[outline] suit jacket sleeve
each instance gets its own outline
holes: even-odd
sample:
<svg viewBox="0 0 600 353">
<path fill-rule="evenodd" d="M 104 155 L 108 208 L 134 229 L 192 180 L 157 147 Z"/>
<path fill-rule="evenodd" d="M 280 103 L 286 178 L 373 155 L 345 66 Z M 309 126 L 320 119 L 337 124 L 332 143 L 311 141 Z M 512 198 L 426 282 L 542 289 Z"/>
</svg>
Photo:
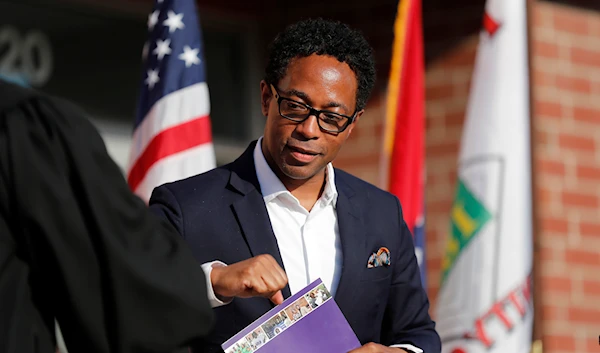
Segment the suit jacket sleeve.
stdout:
<svg viewBox="0 0 600 353">
<path fill-rule="evenodd" d="M 81 111 L 67 103 L 44 97 L 36 96 L 17 100 L 15 105 L 0 112 L 0 145 L 5 149 L 0 167 L 8 176 L 5 187 L 10 192 L 3 209 L 10 214 L 10 226 L 19 245 L 18 251 L 30 266 L 32 299 L 47 324 L 57 318 L 68 349 L 73 352 L 168 352 L 184 346 L 208 333 L 214 319 L 206 294 L 206 283 L 202 269 L 195 261 L 187 247 L 168 222 L 159 221 L 139 198 L 131 193 L 119 169 L 109 156 L 99 135 Z M 28 335 L 32 328 L 23 328 L 22 332 L 15 332 L 13 337 Z M 10 92 L 0 85 L 3 99 Z"/>
<path fill-rule="evenodd" d="M 179 204 L 176 197 L 170 190 L 166 184 L 155 188 L 153 191 L 149 201 L 149 209 L 160 218 L 170 223 L 181 237 L 185 238 L 183 222 L 183 218 Z"/>
<path fill-rule="evenodd" d="M 426 353 L 438 353 L 442 350 L 439 336 L 435 330 L 435 324 L 429 316 L 429 301 L 426 293 L 422 286 L 419 270 L 411 234 L 404 222 L 400 204 L 396 198 L 398 208 L 400 236 L 400 246 L 393 259 L 394 269 L 390 292 L 383 323 L 382 342 L 387 345 L 402 344 L 411 344 L 421 349 Z"/>
</svg>

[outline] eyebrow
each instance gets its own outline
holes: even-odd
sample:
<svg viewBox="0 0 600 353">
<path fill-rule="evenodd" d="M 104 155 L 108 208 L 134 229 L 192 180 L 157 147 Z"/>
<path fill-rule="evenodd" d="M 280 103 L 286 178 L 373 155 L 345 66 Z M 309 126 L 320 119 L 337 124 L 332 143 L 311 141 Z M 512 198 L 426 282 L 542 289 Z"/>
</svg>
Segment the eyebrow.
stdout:
<svg viewBox="0 0 600 353">
<path fill-rule="evenodd" d="M 286 95 L 291 96 L 296 96 L 309 103 L 310 104 L 312 104 L 312 101 L 308 95 L 304 92 L 293 89 L 289 89 L 291 90 L 283 91 Z M 351 110 L 344 104 L 339 102 L 330 101 L 325 104 L 324 108 L 335 108 L 339 107 L 344 109 L 347 113 Z"/>
</svg>

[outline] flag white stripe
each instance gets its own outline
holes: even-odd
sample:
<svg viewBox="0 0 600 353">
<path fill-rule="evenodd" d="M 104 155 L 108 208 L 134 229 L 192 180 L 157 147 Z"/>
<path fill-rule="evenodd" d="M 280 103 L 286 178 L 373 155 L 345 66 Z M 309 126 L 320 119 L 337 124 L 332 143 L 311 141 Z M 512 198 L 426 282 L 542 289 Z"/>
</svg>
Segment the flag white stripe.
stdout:
<svg viewBox="0 0 600 353">
<path fill-rule="evenodd" d="M 170 156 L 161 159 L 150 168 L 143 179 L 135 190 L 135 194 L 139 196 L 146 202 L 148 201 L 154 188 L 166 183 L 182 179 L 211 170 L 216 164 L 214 148 L 212 143 L 206 143 Z"/>
<path fill-rule="evenodd" d="M 150 110 L 142 122 L 133 133 L 131 151 L 129 159 L 129 172 L 152 139 L 164 130 L 181 124 L 204 115 L 209 115 L 210 109 L 210 104 L 208 86 L 204 81 L 187 87 L 169 94 L 158 100 Z"/>
</svg>

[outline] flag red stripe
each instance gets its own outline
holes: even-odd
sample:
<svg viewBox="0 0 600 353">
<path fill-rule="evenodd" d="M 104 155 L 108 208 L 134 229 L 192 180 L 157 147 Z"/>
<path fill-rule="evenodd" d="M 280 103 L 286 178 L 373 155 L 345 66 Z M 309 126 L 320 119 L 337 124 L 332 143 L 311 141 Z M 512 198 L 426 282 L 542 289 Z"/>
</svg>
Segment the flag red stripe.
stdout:
<svg viewBox="0 0 600 353">
<path fill-rule="evenodd" d="M 169 156 L 203 144 L 212 142 L 211 125 L 210 120 L 208 116 L 201 116 L 201 117 L 191 120 L 179 125 L 166 129 L 154 137 L 132 167 L 128 176 L 128 182 L 131 189 L 134 191 L 141 182 L 150 168 L 161 159 Z"/>
<path fill-rule="evenodd" d="M 423 174 L 424 170 L 424 75 L 423 42 L 421 28 L 421 1 L 413 1 L 407 14 L 407 21 L 403 70 L 401 77 L 396 109 L 396 121 L 394 135 L 394 142 L 391 154 L 389 170 L 389 191 L 399 198 L 403 208 L 403 216 L 408 227 L 413 233 L 419 215 L 423 212 L 424 182 Z"/>
</svg>

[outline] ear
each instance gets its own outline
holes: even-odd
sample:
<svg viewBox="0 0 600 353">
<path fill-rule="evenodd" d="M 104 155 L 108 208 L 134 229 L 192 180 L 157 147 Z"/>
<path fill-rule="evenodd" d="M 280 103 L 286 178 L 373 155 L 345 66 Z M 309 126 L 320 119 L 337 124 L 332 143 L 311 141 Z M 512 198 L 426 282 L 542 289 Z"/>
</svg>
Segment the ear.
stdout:
<svg viewBox="0 0 600 353">
<path fill-rule="evenodd" d="M 265 80 L 261 80 L 260 84 L 261 96 L 261 109 L 262 113 L 266 118 L 268 115 L 269 107 L 271 100 L 273 97 L 270 87 L 270 86 Z"/>
<path fill-rule="evenodd" d="M 349 138 L 352 132 L 352 131 L 357 124 L 361 117 L 364 112 L 364 109 L 363 109 L 358 112 L 357 113 L 355 118 L 352 124 L 349 125 L 347 129 L 348 133 L 347 134 L 346 139 Z"/>
</svg>

